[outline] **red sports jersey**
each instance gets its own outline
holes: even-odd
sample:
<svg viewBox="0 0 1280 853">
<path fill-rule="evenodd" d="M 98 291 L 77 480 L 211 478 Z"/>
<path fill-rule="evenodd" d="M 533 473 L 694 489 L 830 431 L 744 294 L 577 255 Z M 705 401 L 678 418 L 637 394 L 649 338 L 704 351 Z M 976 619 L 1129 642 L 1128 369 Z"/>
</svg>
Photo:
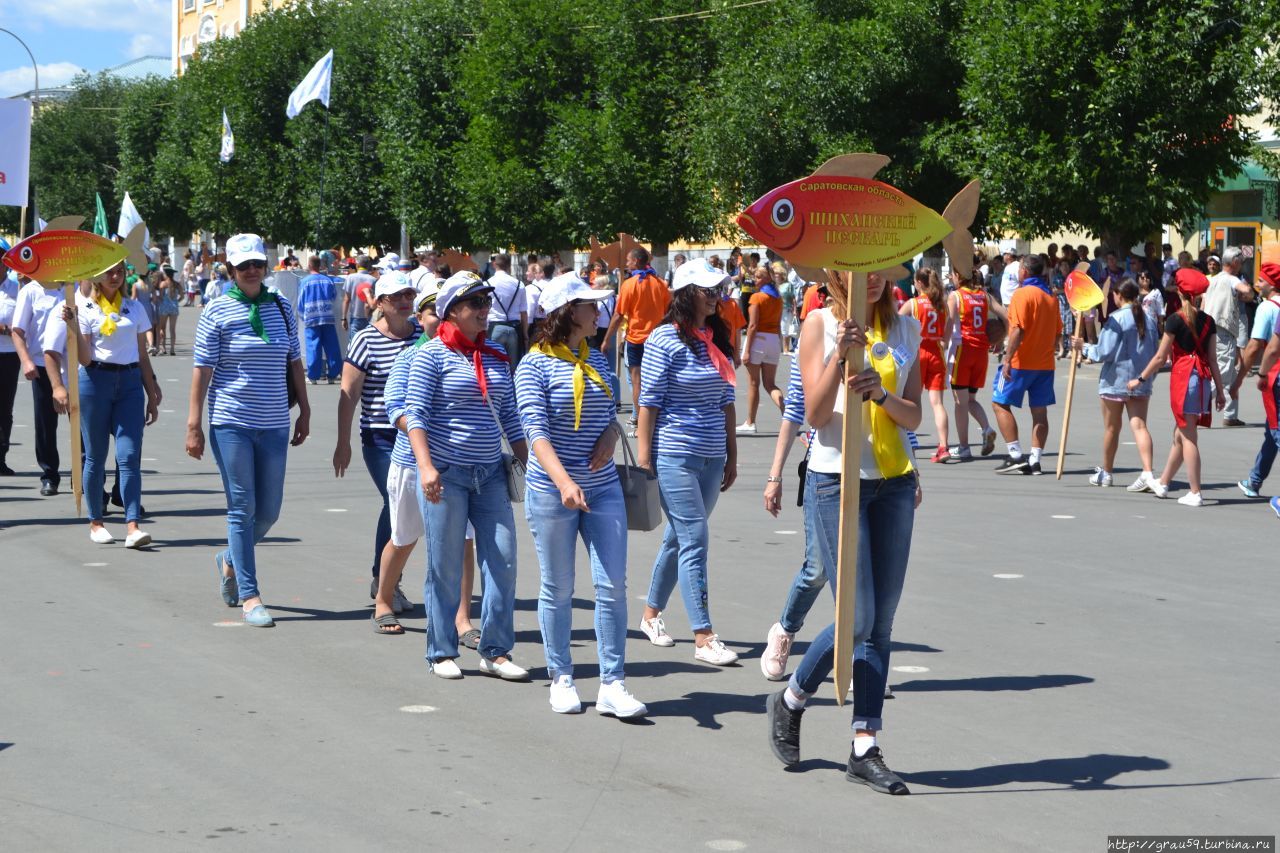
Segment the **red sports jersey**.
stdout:
<svg viewBox="0 0 1280 853">
<path fill-rule="evenodd" d="M 927 297 L 920 296 L 912 299 L 912 315 L 921 323 L 922 341 L 940 341 L 943 337 L 945 322 L 945 317 L 937 312 L 932 303 Z"/>
<path fill-rule="evenodd" d="M 988 346 L 986 327 L 988 308 L 988 296 L 985 291 L 967 288 L 957 289 L 961 336 L 962 341 L 979 345 L 984 348 Z"/>
</svg>

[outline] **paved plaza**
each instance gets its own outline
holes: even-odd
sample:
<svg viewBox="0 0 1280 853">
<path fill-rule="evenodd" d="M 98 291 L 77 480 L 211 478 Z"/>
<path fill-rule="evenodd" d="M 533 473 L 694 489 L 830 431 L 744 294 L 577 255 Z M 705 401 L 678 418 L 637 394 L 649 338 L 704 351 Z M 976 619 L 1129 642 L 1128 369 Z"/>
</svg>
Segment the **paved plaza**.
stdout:
<svg viewBox="0 0 1280 853">
<path fill-rule="evenodd" d="M 1274 744 L 1280 645 L 1279 519 L 1236 489 L 1260 442 L 1261 402 L 1249 381 L 1241 412 L 1252 428 L 1212 430 L 1202 437 L 1206 505 L 1198 510 L 1123 490 L 1138 472 L 1134 446 L 1122 443 L 1113 489 L 1085 483 L 1101 451 L 1095 368 L 1081 368 L 1066 477 L 996 477 L 993 458 L 948 466 L 930 464 L 932 417 L 926 406 L 919 458 L 925 491 L 895 637 L 882 747 L 914 795 L 888 798 L 844 781 L 850 718 L 826 687 L 804 718 L 801 765 L 785 772 L 766 745 L 764 697 L 780 687 L 763 680 L 757 660 L 803 554 L 803 524 L 794 502 L 796 449 L 785 476 L 784 512 L 776 521 L 763 511 L 761 495 L 779 420 L 762 409 L 760 435 L 739 438 L 740 475 L 712 516 L 710 604 L 716 630 L 744 660 L 728 670 L 697 664 L 679 595 L 665 615 L 676 648 L 653 648 L 635 628 L 661 531 L 630 535 L 628 686 L 651 710 L 640 723 L 551 713 L 536 613 L 538 566 L 521 508 L 516 508 L 520 547 L 515 658 L 535 670 L 533 684 L 509 684 L 478 675 L 476 653 L 463 652 L 461 683 L 434 678 L 423 661 L 422 550 L 415 552 L 403 586 L 416 604 L 402 637 L 374 636 L 367 587 L 377 495 L 358 459 L 342 481 L 331 470 L 338 387 L 312 387 L 312 437 L 290 455 L 284 512 L 259 554 L 259 578 L 277 628 L 249 629 L 218 597 L 212 555 L 225 536 L 224 498 L 214 460 L 192 461 L 182 452 L 191 361 L 188 348 L 154 360 L 165 396 L 160 422 L 145 432 L 143 493 L 155 546 L 145 552 L 91 545 L 69 493 L 41 499 L 33 460 L 30 391 L 19 389 L 11 464 L 22 476 L 0 480 L 0 649 L 0 851 L 332 850 L 747 851 L 1104 851 L 1108 834 L 1276 834 L 1280 755 Z M 578 687 L 589 704 L 598 688 L 588 575 L 580 558 L 574 637 Z M 1172 428 L 1163 373 L 1151 409 L 1159 471 Z M 832 617 L 825 593 L 797 640 L 797 653 Z M 1056 464 L 1061 406 L 1052 409 L 1047 472 Z M 178 334 L 190 336 L 195 313 L 183 311 Z M 107 524 L 123 535 L 118 513 Z"/>
</svg>

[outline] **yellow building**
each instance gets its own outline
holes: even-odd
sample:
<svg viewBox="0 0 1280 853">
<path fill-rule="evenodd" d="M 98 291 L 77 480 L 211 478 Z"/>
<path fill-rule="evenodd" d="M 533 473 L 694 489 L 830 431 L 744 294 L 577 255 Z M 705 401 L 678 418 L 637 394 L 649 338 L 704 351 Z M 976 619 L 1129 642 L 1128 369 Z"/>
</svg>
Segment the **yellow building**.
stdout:
<svg viewBox="0 0 1280 853">
<path fill-rule="evenodd" d="M 181 74 L 201 45 L 209 43 L 219 38 L 230 38 L 239 34 L 247 24 L 250 16 L 262 11 L 268 11 L 280 5 L 283 0 L 173 0 L 172 27 L 172 52 L 175 74 Z"/>
</svg>

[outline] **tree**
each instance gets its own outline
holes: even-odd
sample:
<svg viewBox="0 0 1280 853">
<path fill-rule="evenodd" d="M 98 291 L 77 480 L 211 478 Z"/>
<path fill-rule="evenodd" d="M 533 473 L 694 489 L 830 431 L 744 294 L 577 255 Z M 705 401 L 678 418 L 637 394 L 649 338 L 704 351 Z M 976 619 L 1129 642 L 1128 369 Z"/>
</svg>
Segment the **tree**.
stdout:
<svg viewBox="0 0 1280 853">
<path fill-rule="evenodd" d="M 938 155 L 983 178 L 994 225 L 1030 236 L 1044 236 L 1064 227 L 1086 231 L 1123 250 L 1167 223 L 1195 222 L 1210 192 L 1252 152 L 1252 137 L 1237 119 L 1258 109 L 1260 52 L 1268 20 L 1258 13 L 1274 0 L 1231 0 L 1209 3 L 1194 0 L 967 0 L 957 50 L 967 69 L 960 93 L 963 115 L 932 135 L 928 144 Z"/>
<path fill-rule="evenodd" d="M 116 132 L 120 154 L 120 168 L 114 184 L 120 197 L 128 192 L 144 217 L 153 237 L 163 234 L 183 238 L 195 231 L 195 224 L 190 215 L 191 193 L 183 168 L 184 158 L 175 156 L 178 148 L 162 145 L 172 125 L 182 124 L 181 112 L 174 109 L 179 87 L 178 79 L 152 76 L 131 84 L 125 91 L 116 123 Z"/>
</svg>

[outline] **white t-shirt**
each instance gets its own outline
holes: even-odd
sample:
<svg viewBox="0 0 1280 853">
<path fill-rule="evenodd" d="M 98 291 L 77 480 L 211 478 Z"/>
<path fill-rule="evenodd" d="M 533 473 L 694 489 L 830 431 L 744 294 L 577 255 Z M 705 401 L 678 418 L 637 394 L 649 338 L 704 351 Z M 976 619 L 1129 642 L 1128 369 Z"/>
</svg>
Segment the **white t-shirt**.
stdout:
<svg viewBox="0 0 1280 853">
<path fill-rule="evenodd" d="M 597 310 L 597 329 L 606 329 L 611 321 L 616 308 L 617 294 L 612 292 L 609 297 L 599 302 Z"/>
<path fill-rule="evenodd" d="M 1019 279 L 1020 263 L 1015 261 L 1004 268 L 1001 279 L 1000 290 L 1001 300 L 1005 307 L 1009 305 L 1014 292 L 1020 285 Z"/>
<path fill-rule="evenodd" d="M 21 287 L 16 279 L 3 275 L 0 279 L 0 326 L 12 326 L 17 306 L 17 298 Z M 0 353 L 10 353 L 15 352 L 11 331 L 6 334 L 0 334 Z"/>
<path fill-rule="evenodd" d="M 546 313 L 539 304 L 541 293 L 548 282 L 545 280 L 539 280 L 534 282 L 530 282 L 525 288 L 528 314 L 529 321 L 544 319 L 546 317 Z"/>
<path fill-rule="evenodd" d="M 1235 287 L 1242 283 L 1241 279 L 1224 270 L 1211 278 L 1209 287 L 1203 297 L 1202 309 L 1213 317 L 1220 333 L 1235 339 L 1238 335 L 1240 326 L 1240 303 Z"/>
<path fill-rule="evenodd" d="M 50 325 L 62 325 L 59 309 L 63 301 L 63 291 L 58 288 L 47 290 L 37 282 L 33 281 L 21 287 L 16 302 L 13 326 L 23 330 L 32 362 L 38 367 L 45 367 L 43 340 L 46 328 Z"/>
<path fill-rule="evenodd" d="M 500 322 L 519 323 L 521 313 L 528 312 L 528 297 L 526 288 L 515 278 L 505 271 L 498 270 L 489 278 L 487 283 L 494 288 L 492 305 L 488 317 L 489 323 Z"/>
<path fill-rule="evenodd" d="M 1142 297 L 1142 305 L 1149 319 L 1152 329 L 1158 328 L 1158 321 L 1164 317 L 1165 311 L 1165 301 L 1163 295 L 1159 289 L 1153 289 Z"/>
<path fill-rule="evenodd" d="M 90 340 L 92 347 L 91 360 L 113 364 L 131 364 L 139 361 L 138 336 L 150 330 L 151 326 L 148 314 L 138 301 L 128 298 L 122 299 L 119 313 L 116 318 L 116 328 L 110 336 L 101 334 L 101 327 L 107 317 L 99 306 L 86 297 L 77 293 L 77 305 L 80 329 Z"/>
<path fill-rule="evenodd" d="M 417 293 L 421 294 L 428 278 L 433 279 L 437 278 L 435 272 L 423 266 L 419 266 L 408 273 L 410 281 Z"/>
</svg>

